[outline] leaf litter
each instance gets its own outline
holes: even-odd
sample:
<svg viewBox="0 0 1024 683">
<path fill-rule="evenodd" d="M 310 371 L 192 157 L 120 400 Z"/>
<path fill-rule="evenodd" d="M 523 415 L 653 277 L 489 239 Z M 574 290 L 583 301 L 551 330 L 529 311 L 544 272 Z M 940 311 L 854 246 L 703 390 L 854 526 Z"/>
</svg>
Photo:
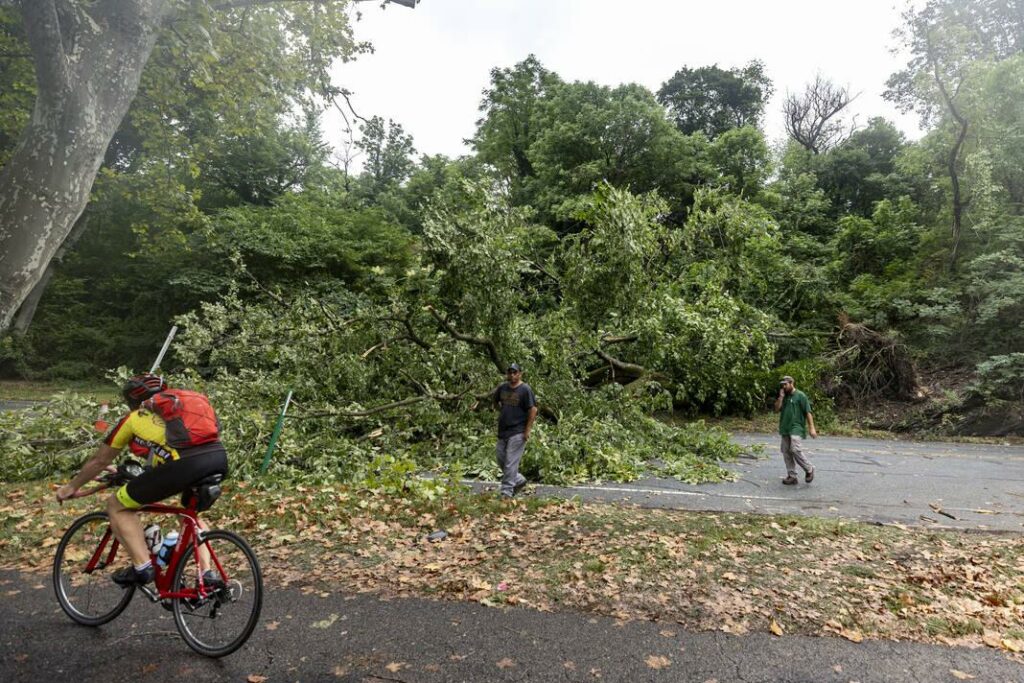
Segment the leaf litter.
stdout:
<svg viewBox="0 0 1024 683">
<path fill-rule="evenodd" d="M 425 504 L 368 495 L 338 486 L 287 492 L 239 487 L 207 514 L 212 526 L 232 529 L 246 536 L 260 557 L 269 583 L 319 595 L 328 590 L 473 601 L 494 608 L 520 607 L 545 611 L 569 609 L 626 620 L 649 620 L 703 630 L 837 636 L 857 643 L 869 638 L 994 647 L 1020 659 L 1024 643 L 1024 541 L 1014 536 L 873 526 L 837 520 L 658 510 L 534 498 L 508 505 L 470 495 Z M 50 569 L 53 540 L 78 516 L 92 509 L 83 501 L 57 507 L 46 484 L 0 484 L 6 503 L 0 504 L 0 567 L 42 574 Z M 440 526 L 448 532 L 444 539 L 430 542 L 426 536 Z M 312 627 L 329 629 L 339 617 L 332 615 Z"/>
</svg>

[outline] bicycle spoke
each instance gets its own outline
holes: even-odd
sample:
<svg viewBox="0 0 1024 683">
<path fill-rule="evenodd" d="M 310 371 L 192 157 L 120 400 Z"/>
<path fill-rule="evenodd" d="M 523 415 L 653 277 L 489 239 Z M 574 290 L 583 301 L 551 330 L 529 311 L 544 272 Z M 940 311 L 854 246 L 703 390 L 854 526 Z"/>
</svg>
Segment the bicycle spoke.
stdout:
<svg viewBox="0 0 1024 683">
<path fill-rule="evenodd" d="M 208 549 L 212 560 L 209 566 L 218 576 L 217 582 L 225 585 L 207 587 L 211 592 L 208 596 L 175 600 L 173 608 L 176 624 L 182 636 L 191 647 L 202 654 L 218 657 L 231 653 L 243 644 L 252 632 L 258 619 L 262 602 L 262 581 L 258 562 L 248 545 L 239 537 L 231 532 L 211 531 L 206 534 L 203 546 Z M 176 570 L 173 585 L 174 592 L 198 590 L 199 569 L 194 554 L 194 548 L 187 548 Z"/>
<path fill-rule="evenodd" d="M 109 533 L 109 523 L 105 513 L 95 512 L 86 515 L 75 521 L 62 538 L 55 554 L 53 572 L 53 584 L 59 602 L 63 610 L 75 621 L 81 624 L 94 626 L 109 622 L 124 610 L 133 596 L 133 588 L 122 588 L 113 583 L 111 577 L 116 568 L 114 564 L 118 551 L 118 543 Z"/>
</svg>

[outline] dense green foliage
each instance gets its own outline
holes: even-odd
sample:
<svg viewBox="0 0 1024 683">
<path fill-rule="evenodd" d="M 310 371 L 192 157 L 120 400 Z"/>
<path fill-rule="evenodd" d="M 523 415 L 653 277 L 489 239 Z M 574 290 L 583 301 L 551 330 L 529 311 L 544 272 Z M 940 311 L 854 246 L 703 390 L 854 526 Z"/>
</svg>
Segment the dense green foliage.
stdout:
<svg viewBox="0 0 1024 683">
<path fill-rule="evenodd" d="M 332 94 L 327 66 L 360 52 L 344 16 L 310 4 L 292 14 L 274 6 L 221 16 L 197 16 L 162 38 L 94 189 L 83 236 L 59 265 L 26 336 L 0 340 L 0 368 L 10 376 L 97 377 L 113 366 L 147 367 L 172 320 L 184 328 L 167 366 L 180 381 L 210 390 L 222 412 L 241 473 L 258 468 L 276 407 L 289 390 L 298 400 L 273 466 L 289 476 L 370 481 L 437 465 L 453 476 L 492 472 L 493 421 L 487 397 L 511 359 L 523 363 L 545 410 L 523 468 L 548 482 L 637 477 L 654 457 L 665 472 L 690 480 L 720 477 L 716 460 L 736 454 L 720 434 L 699 424 L 676 428 L 650 417 L 659 411 L 685 415 L 749 414 L 769 407 L 779 374 L 793 374 L 826 421 L 835 398 L 872 400 L 854 374 L 878 368 L 836 367 L 836 358 L 872 358 L 843 346 L 843 325 L 857 322 L 921 366 L 977 369 L 974 395 L 988 401 L 1019 401 L 1024 302 L 1024 64 L 1019 17 L 1005 15 L 1000 3 L 930 0 L 909 15 L 900 35 L 911 59 L 888 83 L 892 100 L 921 114 L 928 130 L 914 142 L 879 117 L 818 155 L 795 143 L 771 151 L 759 126 L 772 88 L 759 61 L 739 69 L 665 65 L 670 76 L 656 94 L 641 85 L 567 81 L 532 57 L 492 72 L 468 157 L 416 156 L 414 141 L 400 123 L 375 115 L 362 125 L 360 174 L 332 167 L 317 121 Z M 0 77 L 0 156 L 24 122 L 33 89 L 26 62 L 11 58 Z M 35 429 L 10 416 L 1 442 L 29 455 Z M 0 48 L 22 50 L 18 16 L 5 10 L 0 13 Z M 38 474 L 36 464 L 7 474 Z"/>
</svg>

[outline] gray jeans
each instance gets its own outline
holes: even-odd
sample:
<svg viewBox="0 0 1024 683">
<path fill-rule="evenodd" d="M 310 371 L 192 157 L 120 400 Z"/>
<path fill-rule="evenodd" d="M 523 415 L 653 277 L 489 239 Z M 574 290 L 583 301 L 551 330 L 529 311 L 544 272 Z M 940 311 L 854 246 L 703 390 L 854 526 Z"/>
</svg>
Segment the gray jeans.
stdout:
<svg viewBox="0 0 1024 683">
<path fill-rule="evenodd" d="M 785 462 L 788 476 L 795 477 L 797 473 L 796 466 L 799 465 L 807 474 L 814 469 L 805 456 L 802 449 L 802 437 L 795 435 L 781 436 L 781 449 Z"/>
<path fill-rule="evenodd" d="M 502 496 L 514 496 L 514 487 L 525 483 L 526 479 L 519 472 L 519 465 L 525 449 L 526 440 L 523 433 L 517 433 L 506 439 L 497 439 L 497 462 L 502 471 L 500 490 Z"/>
</svg>

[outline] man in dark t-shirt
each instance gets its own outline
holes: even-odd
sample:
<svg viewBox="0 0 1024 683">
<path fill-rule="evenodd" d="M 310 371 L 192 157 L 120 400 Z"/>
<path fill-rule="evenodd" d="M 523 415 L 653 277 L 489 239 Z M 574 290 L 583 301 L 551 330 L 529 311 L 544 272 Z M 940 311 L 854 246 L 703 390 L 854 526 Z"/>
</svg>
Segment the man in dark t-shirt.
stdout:
<svg viewBox="0 0 1024 683">
<path fill-rule="evenodd" d="M 512 498 L 526 483 L 526 479 L 519 472 L 519 465 L 537 413 L 536 398 L 530 386 L 522 381 L 522 369 L 518 364 L 513 363 L 507 367 L 507 380 L 495 389 L 493 396 L 494 406 L 499 409 L 497 452 L 497 462 L 502 471 L 500 490 L 501 495 L 506 498 Z"/>
</svg>

